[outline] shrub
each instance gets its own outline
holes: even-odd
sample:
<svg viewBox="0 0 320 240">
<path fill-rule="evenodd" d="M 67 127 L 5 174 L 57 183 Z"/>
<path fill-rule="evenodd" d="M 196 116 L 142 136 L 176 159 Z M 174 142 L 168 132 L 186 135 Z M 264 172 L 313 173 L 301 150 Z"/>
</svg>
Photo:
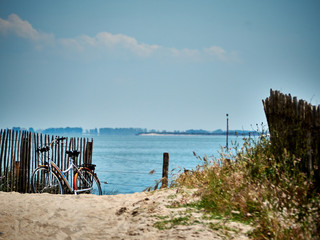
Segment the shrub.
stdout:
<svg viewBox="0 0 320 240">
<path fill-rule="evenodd" d="M 228 218 L 249 222 L 255 226 L 255 230 L 251 233 L 251 237 L 255 239 L 319 239 L 320 233 L 320 197 L 314 187 L 305 174 L 301 172 L 295 167 L 301 160 L 284 150 L 280 159 L 275 157 L 272 150 L 269 137 L 263 133 L 259 138 L 247 138 L 240 149 L 237 145 L 234 149 L 235 154 L 222 150 L 220 158 L 209 161 L 207 157 L 203 158 L 196 156 L 204 162 L 194 170 L 181 174 L 175 180 L 176 184 L 199 189 L 198 193 L 202 196 L 200 205 L 205 209 L 213 214 L 222 215 Z"/>
</svg>

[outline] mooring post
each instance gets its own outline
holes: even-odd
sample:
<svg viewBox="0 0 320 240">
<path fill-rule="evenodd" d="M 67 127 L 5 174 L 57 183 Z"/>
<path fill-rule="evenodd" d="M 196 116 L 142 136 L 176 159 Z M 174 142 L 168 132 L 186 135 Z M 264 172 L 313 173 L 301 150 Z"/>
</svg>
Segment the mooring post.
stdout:
<svg viewBox="0 0 320 240">
<path fill-rule="evenodd" d="M 162 180 L 162 184 L 161 188 L 166 188 L 168 185 L 168 175 L 169 159 L 169 153 L 163 153 L 163 163 Z"/>
<path fill-rule="evenodd" d="M 228 152 L 228 142 L 229 128 L 229 123 L 228 119 L 229 121 L 228 116 L 230 115 L 226 114 L 227 121 L 227 125 L 226 140 L 226 148 Z"/>
</svg>

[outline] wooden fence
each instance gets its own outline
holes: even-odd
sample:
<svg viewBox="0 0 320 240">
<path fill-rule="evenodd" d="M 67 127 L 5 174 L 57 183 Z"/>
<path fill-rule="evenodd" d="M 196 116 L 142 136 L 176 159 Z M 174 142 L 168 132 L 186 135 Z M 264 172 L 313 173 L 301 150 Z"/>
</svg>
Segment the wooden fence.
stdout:
<svg viewBox="0 0 320 240">
<path fill-rule="evenodd" d="M 39 157 L 40 157 L 36 150 L 39 147 L 48 145 L 54 138 L 54 136 L 24 131 L 7 130 L 0 130 L 0 191 L 16 191 L 24 193 L 28 193 L 31 192 L 30 181 L 31 175 L 33 171 L 41 163 Z M 92 163 L 92 156 L 93 140 L 90 141 L 85 138 L 67 138 L 58 145 L 54 145 L 50 152 L 50 158 L 62 169 L 66 169 L 68 162 L 68 157 L 65 152 L 67 150 L 77 150 L 81 152 L 76 164 L 88 163 Z"/>
<path fill-rule="evenodd" d="M 317 187 L 320 187 L 320 118 L 320 105 L 314 106 L 303 100 L 298 100 L 296 96 L 292 98 L 290 94 L 288 95 L 283 94 L 278 91 L 273 91 L 271 88 L 269 97 L 263 101 L 264 108 L 270 132 L 271 142 L 275 152 L 280 157 L 285 149 L 292 154 L 301 159 L 300 165 L 293 167 L 299 167 L 303 172 L 307 173 L 311 180 L 315 182 Z"/>
</svg>

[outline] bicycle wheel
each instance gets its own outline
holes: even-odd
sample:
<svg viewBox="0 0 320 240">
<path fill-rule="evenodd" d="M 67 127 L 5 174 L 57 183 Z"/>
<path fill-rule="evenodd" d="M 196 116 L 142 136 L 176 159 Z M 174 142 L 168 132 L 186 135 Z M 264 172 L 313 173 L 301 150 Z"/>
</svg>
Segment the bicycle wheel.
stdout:
<svg viewBox="0 0 320 240">
<path fill-rule="evenodd" d="M 94 173 L 89 170 L 85 168 L 81 168 L 78 172 L 77 171 L 74 177 L 75 181 L 74 187 L 78 194 L 84 193 L 89 194 L 102 195 L 102 193 L 100 183 L 98 179 Z"/>
<path fill-rule="evenodd" d="M 31 183 L 33 192 L 36 193 L 44 193 L 59 194 L 63 194 L 63 190 L 61 182 L 55 173 L 52 172 L 50 173 L 47 167 L 38 167 L 33 173 L 31 179 Z M 50 174 L 51 176 L 51 184 L 50 181 Z"/>
</svg>

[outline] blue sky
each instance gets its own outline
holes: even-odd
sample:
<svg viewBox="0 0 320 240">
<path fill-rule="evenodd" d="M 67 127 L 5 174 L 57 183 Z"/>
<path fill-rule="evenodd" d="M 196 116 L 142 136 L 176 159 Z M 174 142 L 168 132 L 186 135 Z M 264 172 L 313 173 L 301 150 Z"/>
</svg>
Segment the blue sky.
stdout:
<svg viewBox="0 0 320 240">
<path fill-rule="evenodd" d="M 86 129 L 105 127 L 141 127 L 150 129 L 169 130 L 204 129 L 208 130 L 225 129 L 227 112 L 230 117 L 230 129 L 247 129 L 266 121 L 261 100 L 269 96 L 270 88 L 292 95 L 316 105 L 320 105 L 320 14 L 320 1 L 273 0 L 267 1 L 246 0 L 240 1 L 190 1 L 186 0 L 160 1 L 34 1 L 12 1 L 0 0 L 0 128 L 19 126 L 27 128 L 70 127 L 80 126 Z"/>
</svg>

